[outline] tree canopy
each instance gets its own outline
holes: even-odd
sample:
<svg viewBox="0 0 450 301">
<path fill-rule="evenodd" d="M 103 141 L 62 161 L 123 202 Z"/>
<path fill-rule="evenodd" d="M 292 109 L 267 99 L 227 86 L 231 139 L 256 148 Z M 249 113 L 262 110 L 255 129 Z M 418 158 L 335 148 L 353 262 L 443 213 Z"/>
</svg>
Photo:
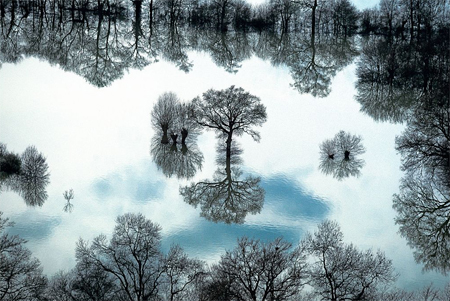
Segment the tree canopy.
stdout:
<svg viewBox="0 0 450 301">
<path fill-rule="evenodd" d="M 194 119 L 199 124 L 207 128 L 215 130 L 219 133 L 223 133 L 230 137 L 234 134 L 239 136 L 245 133 L 250 135 L 254 140 L 259 141 L 260 137 L 259 133 L 252 128 L 255 126 L 261 126 L 267 119 L 266 109 L 259 98 L 249 93 L 244 91 L 244 89 L 232 86 L 227 89 L 221 90 L 215 90 L 211 89 L 203 93 L 202 97 L 198 97 L 193 100 L 194 109 L 192 113 Z"/>
</svg>

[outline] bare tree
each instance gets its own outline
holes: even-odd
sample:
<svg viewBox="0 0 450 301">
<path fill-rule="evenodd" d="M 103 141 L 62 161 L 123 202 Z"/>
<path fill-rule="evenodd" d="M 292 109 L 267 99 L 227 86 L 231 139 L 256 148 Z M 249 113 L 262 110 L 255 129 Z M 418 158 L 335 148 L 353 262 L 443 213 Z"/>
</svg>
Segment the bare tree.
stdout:
<svg viewBox="0 0 450 301">
<path fill-rule="evenodd" d="M 309 268 L 310 279 L 309 283 L 313 288 L 315 293 L 323 300 L 339 301 L 342 300 L 365 300 L 377 291 L 377 286 L 381 284 L 390 284 L 395 278 L 391 260 L 387 259 L 383 253 L 379 251 L 374 254 L 372 250 L 362 251 L 357 250 L 353 244 L 347 245 L 343 243 L 343 235 L 337 223 L 330 221 L 326 221 L 319 225 L 318 230 L 313 234 L 307 234 L 301 243 L 304 247 L 309 255 L 308 260 L 312 262 Z"/>
<path fill-rule="evenodd" d="M 74 194 L 73 189 L 69 189 L 71 190 L 66 190 L 63 194 L 64 197 L 67 202 L 66 203 L 63 208 L 63 211 L 68 212 L 72 212 L 73 208 L 73 204 L 70 201 L 74 198 Z"/>
<path fill-rule="evenodd" d="M 6 232 L 6 228 L 13 225 L 8 219 L 3 217 L 3 212 L 0 212 L 0 300 L 12 300 L 37 301 L 41 300 L 47 283 L 47 278 L 43 275 L 39 260 L 31 257 L 31 252 L 23 245 L 27 242 L 16 235 L 10 235 Z"/>
<path fill-rule="evenodd" d="M 267 120 L 266 108 L 261 102 L 259 98 L 245 91 L 241 88 L 236 88 L 232 86 L 227 89 L 218 91 L 211 89 L 204 93 L 202 97 L 198 97 L 193 100 L 194 109 L 193 116 L 197 123 L 207 128 L 212 129 L 222 135 L 226 135 L 227 153 L 228 158 L 231 151 L 231 146 L 233 134 L 240 136 L 244 133 L 251 135 L 255 141 L 260 141 L 260 134 L 252 128 L 255 126 L 260 126 Z"/>
<path fill-rule="evenodd" d="M 446 108 L 441 108 L 437 106 L 431 109 L 419 109 L 415 111 L 413 117 L 408 123 L 406 130 L 396 140 L 396 148 L 402 156 L 402 168 L 406 173 L 401 183 L 399 193 L 394 195 L 393 206 L 397 212 L 396 223 L 400 225 L 400 232 L 408 241 L 409 245 L 413 248 L 416 261 L 423 263 L 426 270 L 433 269 L 445 274 L 450 271 L 450 162 L 450 139 L 449 124 L 450 111 Z"/>
<path fill-rule="evenodd" d="M 206 289 L 209 295 L 209 300 L 250 300 L 254 301 L 261 300 L 294 300 L 293 298 L 298 296 L 304 285 L 306 279 L 304 255 L 300 247 L 292 248 L 291 244 L 281 239 L 277 239 L 269 243 L 263 243 L 259 241 L 244 237 L 238 240 L 238 245 L 234 250 L 226 252 L 221 258 L 220 262 L 212 267 L 211 276 L 211 280 Z"/>
<path fill-rule="evenodd" d="M 441 183 L 436 181 L 428 174 L 417 173 L 409 175 L 402 180 L 399 193 L 394 195 L 393 202 L 393 207 L 397 212 L 396 223 L 400 225 L 400 233 L 407 239 L 409 244 L 414 250 L 414 256 L 417 261 L 425 264 L 424 268 L 427 270 L 435 269 L 445 274 L 450 271 L 450 189 Z"/>
<path fill-rule="evenodd" d="M 437 106 L 430 109 L 424 109 L 420 108 L 415 111 L 413 116 L 408 123 L 406 130 L 400 136 L 396 137 L 396 150 L 402 155 L 402 169 L 408 173 L 426 172 L 430 174 L 430 177 L 435 177 L 435 181 L 440 181 L 450 188 L 450 111 L 448 107 L 439 107 Z"/>
<path fill-rule="evenodd" d="M 73 301 L 78 300 L 73 292 L 73 285 L 74 275 L 73 271 L 66 272 L 60 271 L 53 275 L 50 279 L 47 286 L 45 295 L 47 300 L 56 301 Z"/>
<path fill-rule="evenodd" d="M 19 179 L 20 183 L 20 193 L 29 207 L 30 206 L 42 206 L 45 201 L 48 197 L 46 189 L 45 189 L 49 182 L 48 164 L 46 163 L 46 159 L 43 154 L 38 152 L 35 146 L 29 146 L 21 156 L 22 163 L 20 175 Z"/>
<path fill-rule="evenodd" d="M 194 300 L 196 293 L 196 283 L 201 280 L 205 273 L 205 263 L 199 260 L 189 258 L 180 246 L 176 245 L 171 247 L 167 255 L 165 256 L 163 261 L 164 271 L 161 282 L 161 290 L 165 296 L 165 300 L 175 301 L 176 300 Z"/>
<path fill-rule="evenodd" d="M 178 105 L 176 109 L 176 118 L 175 127 L 174 131 L 181 134 L 181 143 L 186 146 L 188 135 L 191 142 L 195 142 L 196 138 L 200 134 L 202 129 L 200 125 L 192 118 L 191 119 L 191 114 L 194 109 L 193 103 L 189 102 L 183 102 Z"/>
<path fill-rule="evenodd" d="M 180 101 L 178 97 L 175 93 L 171 92 L 166 92 L 159 96 L 157 101 L 152 110 L 151 115 L 151 121 L 154 128 L 158 131 L 162 131 L 162 138 L 161 142 L 165 144 L 169 143 L 168 134 L 169 130 L 173 130 L 176 118 L 176 111 Z"/>
<path fill-rule="evenodd" d="M 158 284 L 163 270 L 161 266 L 161 255 L 159 248 L 161 238 L 160 233 L 160 227 L 148 220 L 141 214 L 133 214 L 129 213 L 119 216 L 116 221 L 116 224 L 113 235 L 109 243 L 105 235 L 101 235 L 95 238 L 89 247 L 87 242 L 81 239 L 78 243 L 76 252 L 77 260 L 87 262 L 100 270 L 104 271 L 114 279 L 114 283 L 120 288 L 119 294 L 123 296 L 126 300 L 142 301 L 149 300 L 157 295 Z"/>
</svg>

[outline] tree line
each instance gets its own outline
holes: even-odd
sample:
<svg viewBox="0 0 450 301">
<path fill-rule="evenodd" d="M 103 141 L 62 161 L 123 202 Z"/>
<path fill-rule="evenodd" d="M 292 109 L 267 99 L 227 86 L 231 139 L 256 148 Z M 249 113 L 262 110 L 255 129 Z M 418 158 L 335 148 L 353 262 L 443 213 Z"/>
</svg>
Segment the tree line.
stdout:
<svg viewBox="0 0 450 301">
<path fill-rule="evenodd" d="M 26 15 L 41 14 L 47 13 L 52 15 L 56 18 L 61 18 L 66 11 L 74 21 L 84 22 L 89 14 L 94 14 L 100 17 L 113 15 L 118 18 L 127 18 L 132 10 L 144 20 L 151 29 L 156 23 L 163 23 L 170 26 L 182 23 L 186 23 L 197 26 L 208 27 L 223 31 L 234 29 L 277 30 L 287 33 L 292 30 L 328 31 L 336 34 L 340 32 L 349 35 L 356 32 L 359 13 L 354 5 L 348 0 L 337 0 L 332 2 L 321 0 L 269 0 L 259 5 L 252 5 L 243 0 L 136 0 L 132 1 L 118 0 L 79 0 L 29 1 L 12 0 L 3 2 L 0 6 L 0 13 L 3 18 L 9 10 L 17 8 Z"/>
<path fill-rule="evenodd" d="M 130 68 L 140 69 L 161 59 L 170 61 L 183 71 L 188 73 L 194 66 L 188 55 L 189 51 L 206 51 L 218 66 L 231 73 L 238 72 L 243 61 L 254 55 L 269 61 L 276 66 L 287 66 L 291 72 L 293 81 L 292 86 L 302 93 L 310 93 L 315 96 L 322 97 L 329 95 L 331 80 L 337 72 L 350 63 L 357 55 L 355 38 L 341 34 L 316 34 L 313 40 L 308 31 L 292 31 L 288 34 L 273 30 L 256 31 L 234 30 L 223 32 L 214 28 L 202 26 L 191 26 L 184 23 L 176 23 L 170 26 L 162 22 L 156 22 L 150 29 L 147 13 L 136 8 L 128 8 L 126 16 L 120 17 L 115 14 L 107 14 L 100 17 L 92 12 L 86 12 L 86 16 L 71 16 L 71 10 L 61 8 L 61 12 L 53 12 L 44 6 L 42 13 L 28 13 L 19 7 L 12 5 L 5 10 L 5 15 L 0 21 L 0 40 L 3 46 L 0 50 L 3 54 L 2 61 L 12 63 L 16 63 L 27 56 L 35 56 L 43 58 L 67 71 L 73 72 L 83 77 L 90 83 L 99 87 L 107 86 L 122 76 Z"/>
<path fill-rule="evenodd" d="M 402 134 L 396 137 L 396 149 L 401 157 L 401 168 L 404 172 L 398 192 L 393 197 L 393 207 L 397 213 L 395 220 L 399 226 L 401 235 L 405 237 L 413 250 L 416 261 L 423 264 L 426 270 L 436 270 L 444 274 L 450 272 L 450 99 L 450 68 L 450 31 L 447 19 L 443 21 L 440 14 L 448 10 L 441 5 L 448 5 L 440 2 L 427 3 L 410 1 L 420 6 L 422 10 L 412 12 L 407 10 L 393 14 L 389 22 L 392 26 L 385 35 L 368 37 L 363 41 L 360 60 L 357 65 L 357 92 L 356 99 L 361 105 L 361 111 L 378 121 L 388 121 L 394 123 L 404 123 L 406 127 Z M 398 9 L 408 7 L 406 2 L 382 1 L 380 5 L 380 11 L 386 14 L 388 2 Z M 400 22 L 408 11 L 413 19 Z M 399 26 L 409 29 L 405 32 L 394 30 Z M 399 8 L 395 4 L 404 3 Z M 421 14 L 425 12 L 430 12 L 425 16 Z"/>
<path fill-rule="evenodd" d="M 447 300 L 450 296 L 450 286 L 441 291 L 429 287 L 415 293 L 410 293 L 391 287 L 397 276 L 390 261 L 382 251 L 360 250 L 355 246 L 344 242 L 342 232 L 336 222 L 327 220 L 321 223 L 314 232 L 309 233 L 295 246 L 281 238 L 269 242 L 246 237 L 239 238 L 235 246 L 221 255 L 216 263 L 208 264 L 199 259 L 189 257 L 180 245 L 174 245 L 166 252 L 161 251 L 161 227 L 147 219 L 140 213 L 127 213 L 117 217 L 115 226 L 111 235 L 100 234 L 90 242 L 80 238 L 75 249 L 76 266 L 69 270 L 61 271 L 50 277 L 44 276 L 40 263 L 25 246 L 26 241 L 15 235 L 10 235 L 6 229 L 13 225 L 0 212 L 0 300 L 53 300 L 58 301 L 83 300 L 125 300 L 129 301 L 152 300 L 330 300 L 403 300 L 407 297 L 412 297 L 416 300 Z"/>
</svg>

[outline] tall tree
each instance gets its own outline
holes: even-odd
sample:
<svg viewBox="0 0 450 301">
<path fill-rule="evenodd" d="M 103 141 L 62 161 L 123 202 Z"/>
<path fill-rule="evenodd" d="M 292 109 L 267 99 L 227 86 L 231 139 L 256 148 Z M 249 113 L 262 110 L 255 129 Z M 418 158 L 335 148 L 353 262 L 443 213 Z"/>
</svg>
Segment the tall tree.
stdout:
<svg viewBox="0 0 450 301">
<path fill-rule="evenodd" d="M 309 270 L 310 279 L 309 283 L 313 288 L 315 294 L 323 300 L 339 301 L 342 300 L 366 300 L 377 291 L 378 285 L 391 283 L 395 278 L 391 260 L 387 259 L 383 253 L 379 251 L 374 254 L 372 250 L 360 251 L 352 244 L 346 245 L 343 241 L 343 235 L 337 223 L 330 221 L 326 221 L 319 225 L 318 230 L 312 234 L 307 234 L 301 242 L 309 255 L 307 260 L 311 263 Z"/>
<path fill-rule="evenodd" d="M 233 134 L 239 136 L 245 133 L 251 135 L 255 141 L 260 141 L 260 134 L 252 128 L 255 126 L 261 126 L 267 119 L 266 109 L 259 98 L 245 91 L 241 88 L 237 88 L 232 86 L 224 90 L 213 90 L 211 89 L 204 93 L 202 97 L 198 97 L 193 100 L 194 109 L 193 116 L 197 123 L 209 129 L 212 129 L 221 134 L 227 137 L 226 143 L 227 147 L 227 158 L 231 151 L 231 146 Z"/>
<path fill-rule="evenodd" d="M 120 288 L 120 294 L 124 296 L 127 300 L 144 301 L 157 296 L 158 288 L 158 281 L 160 280 L 163 270 L 161 266 L 161 254 L 159 250 L 161 237 L 160 232 L 160 227 L 148 220 L 141 214 L 133 214 L 129 213 L 117 217 L 116 225 L 111 239 L 109 243 L 105 235 L 101 235 L 95 238 L 90 246 L 86 242 L 81 239 L 78 243 L 76 252 L 77 260 L 87 262 L 94 267 L 105 272 L 114 279 L 114 283 Z"/>
<path fill-rule="evenodd" d="M 163 261 L 164 271 L 161 283 L 162 289 L 165 299 L 169 301 L 180 300 L 194 300 L 196 296 L 196 286 L 203 278 L 205 274 L 205 263 L 199 260 L 189 258 L 180 246 L 176 245 L 171 247 L 167 255 L 165 256 Z"/>
</svg>

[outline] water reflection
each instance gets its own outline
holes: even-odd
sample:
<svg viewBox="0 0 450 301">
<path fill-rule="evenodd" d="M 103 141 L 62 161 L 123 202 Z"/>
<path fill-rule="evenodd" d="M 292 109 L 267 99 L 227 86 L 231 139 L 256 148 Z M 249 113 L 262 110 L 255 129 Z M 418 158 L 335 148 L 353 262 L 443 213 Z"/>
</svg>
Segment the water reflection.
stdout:
<svg viewBox="0 0 450 301">
<path fill-rule="evenodd" d="M 254 32 L 240 29 L 220 31 L 202 26 L 189 26 L 177 16 L 171 16 L 168 23 L 166 19 L 158 20 L 154 19 L 155 12 L 150 13 L 148 5 L 143 5 L 142 1 L 132 1 L 133 5 L 125 7 L 110 4 L 88 9 L 84 7 L 73 7 L 67 8 L 41 3 L 30 2 L 32 13 L 19 7 L 15 0 L 8 5 L 2 5 L 1 31 L 0 38 L 2 62 L 18 63 L 24 56 L 39 57 L 66 70 L 80 75 L 93 85 L 103 87 L 122 77 L 125 72 L 131 68 L 141 69 L 162 58 L 173 63 L 181 70 L 185 72 L 192 70 L 193 64 L 187 53 L 192 50 L 208 53 L 217 65 L 232 73 L 237 73 L 243 61 L 254 55 L 278 65 L 286 66 L 290 69 L 293 81 L 292 86 L 302 93 L 309 93 L 318 97 L 324 97 L 329 94 L 331 80 L 339 70 L 351 63 L 357 54 L 354 37 L 343 34 L 316 33 L 312 35 L 307 31 L 293 32 L 275 30 Z"/>
<path fill-rule="evenodd" d="M 364 38 L 362 52 L 358 64 L 357 72 L 358 80 L 356 85 L 358 93 L 356 99 L 362 106 L 361 110 L 376 120 L 383 121 L 400 122 L 407 121 L 418 105 L 425 104 L 429 107 L 448 105 L 448 88 L 450 84 L 448 73 L 449 63 L 449 55 L 448 51 L 449 43 L 449 29 L 445 27 L 431 33 L 425 37 L 410 40 L 399 37 L 372 36 Z"/>
<path fill-rule="evenodd" d="M 265 34 L 262 35 L 263 40 L 258 43 L 270 45 L 257 50 L 257 54 L 266 57 L 272 61 L 274 65 L 286 65 L 289 69 L 294 82 L 292 86 L 301 93 L 309 93 L 314 96 L 319 97 L 326 97 L 330 92 L 331 79 L 335 76 L 337 72 L 352 62 L 358 53 L 356 49 L 354 38 L 350 37 L 336 35 L 336 36 L 323 35 L 319 36 L 312 35 L 312 36 L 299 33 L 294 33 L 290 34 L 277 35 Z"/>
<path fill-rule="evenodd" d="M 409 122 L 405 131 L 396 141 L 396 148 L 402 156 L 402 169 L 407 173 L 402 180 L 399 193 L 394 195 L 393 206 L 398 212 L 396 221 L 400 226 L 400 233 L 407 238 L 410 246 L 414 248 L 414 255 L 416 260 L 425 264 L 426 270 L 435 269 L 443 273 L 450 273 L 450 131 L 450 108 L 435 108 L 431 110 L 415 111 L 414 118 Z"/>
<path fill-rule="evenodd" d="M 359 136 L 352 135 L 343 131 L 341 131 L 332 139 L 325 140 L 320 146 L 320 162 L 319 169 L 324 173 L 328 175 L 331 174 L 335 178 L 339 180 L 350 176 L 354 176 L 358 177 L 360 174 L 360 170 L 364 165 L 364 160 L 360 159 L 358 156 L 366 152 L 361 143 L 362 138 Z"/>
<path fill-rule="evenodd" d="M 151 119 L 152 125 L 155 130 L 155 135 L 152 139 L 150 152 L 158 168 L 168 177 L 175 175 L 179 178 L 184 178 L 189 179 L 193 177 L 197 170 L 201 169 L 203 161 L 203 156 L 197 145 L 197 137 L 201 132 L 200 126 L 191 116 L 195 106 L 190 102 L 181 103 L 181 102 L 174 92 L 164 92 L 158 99 L 151 112 Z M 178 137 L 181 136 L 181 149 L 179 149 Z M 169 134 L 172 141 L 169 146 Z"/>
<path fill-rule="evenodd" d="M 196 174 L 197 170 L 201 170 L 203 161 L 203 156 L 195 141 L 191 142 L 183 143 L 180 145 L 176 143 L 166 144 L 161 142 L 160 135 L 157 134 L 151 141 L 151 153 L 153 160 L 157 165 L 158 169 L 162 171 L 164 175 L 170 178 L 175 175 L 179 178 L 191 179 Z"/>
<path fill-rule="evenodd" d="M 201 207 L 201 215 L 207 219 L 216 222 L 222 221 L 228 223 L 243 223 L 248 213 L 254 214 L 259 213 L 263 205 L 265 192 L 260 186 L 260 178 L 249 175 L 244 178 L 242 177 L 243 173 L 239 164 L 241 160 L 239 156 L 241 149 L 233 144 L 230 151 L 225 147 L 219 144 L 217 149 L 218 153 L 217 163 L 219 166 L 214 175 L 212 180 L 206 180 L 199 182 L 180 188 L 180 193 L 188 204 Z"/>
<path fill-rule="evenodd" d="M 358 78 L 357 86 L 358 92 L 357 99 L 362 105 L 362 111 L 377 120 L 406 123 L 406 129 L 396 140 L 396 150 L 402 155 L 402 169 L 405 173 L 398 193 L 394 195 L 393 206 L 397 213 L 396 222 L 400 227 L 400 232 L 408 241 L 409 245 L 413 248 L 416 261 L 424 264 L 426 270 L 434 269 L 445 274 L 450 271 L 450 139 L 449 130 L 450 126 L 449 77 L 450 56 L 448 51 L 449 43 L 449 27 L 445 23 L 435 27 L 428 23 L 426 31 L 415 31 L 412 27 L 409 35 L 402 31 L 400 35 L 372 36 L 364 40 L 362 53 L 357 72 Z"/>
<path fill-rule="evenodd" d="M 38 152 L 34 146 L 30 146 L 24 151 L 20 157 L 16 154 L 8 152 L 5 144 L 0 143 L 0 191 L 3 189 L 9 189 L 19 194 L 28 206 L 42 206 L 48 197 L 46 187 L 49 183 L 50 173 L 49 175 L 46 159 L 43 154 Z"/>
<path fill-rule="evenodd" d="M 71 202 L 71 200 L 74 198 L 74 194 L 73 189 L 69 189 L 71 190 L 66 190 L 63 194 L 64 198 L 66 201 L 66 203 L 63 208 L 63 211 L 68 212 L 72 212 L 73 210 L 73 205 Z"/>
</svg>

